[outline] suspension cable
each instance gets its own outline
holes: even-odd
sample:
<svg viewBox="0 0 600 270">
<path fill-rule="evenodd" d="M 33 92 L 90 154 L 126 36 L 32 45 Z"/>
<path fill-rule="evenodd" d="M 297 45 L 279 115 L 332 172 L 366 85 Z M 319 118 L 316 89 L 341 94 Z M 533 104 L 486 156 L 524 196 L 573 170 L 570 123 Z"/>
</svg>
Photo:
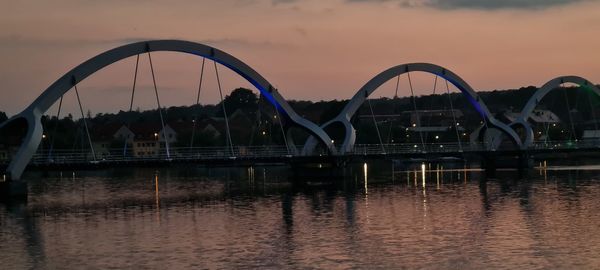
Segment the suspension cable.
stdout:
<svg viewBox="0 0 600 270">
<path fill-rule="evenodd" d="M 417 110 L 416 99 L 416 97 L 415 97 L 411 79 L 410 72 L 407 72 L 408 80 L 410 88 L 413 105 L 416 117 L 416 121 L 417 120 L 415 124 L 419 129 L 419 133 L 422 147 L 423 147 L 424 150 L 424 141 L 422 131 L 421 123 L 419 114 Z"/>
<path fill-rule="evenodd" d="M 384 153 L 386 153 L 385 147 L 384 147 L 383 143 L 379 129 L 377 122 L 375 118 L 373 109 L 369 98 L 367 96 L 367 101 L 369 106 L 373 122 L 375 126 L 378 137 L 383 154 Z"/>
<path fill-rule="evenodd" d="M 135 93 L 137 77 L 138 73 L 139 59 L 139 54 L 137 54 L 136 58 L 136 62 L 134 76 L 133 80 L 132 93 L 130 102 L 129 111 L 130 113 L 132 110 Z"/>
<path fill-rule="evenodd" d="M 449 89 L 448 81 L 446 80 L 445 79 L 445 83 L 451 111 L 454 124 L 455 124 L 454 128 L 456 133 L 457 139 L 459 146 L 459 148 L 461 152 L 463 151 L 462 144 L 461 140 L 459 135 L 457 122 L 455 114 L 452 100 Z"/>
<path fill-rule="evenodd" d="M 436 93 L 438 76 L 436 75 L 434 75 L 434 79 L 433 92 L 429 108 L 430 108 L 430 111 L 428 116 L 427 119 L 426 127 L 429 127 L 431 123 L 431 120 L 433 116 L 433 106 L 435 97 L 434 97 Z M 425 143 L 428 143 L 429 133 L 430 132 L 426 131 L 424 141 L 425 139 Z"/>
<path fill-rule="evenodd" d="M 286 147 L 287 153 L 289 156 L 290 152 L 290 146 L 289 146 L 283 126 L 283 122 L 276 104 L 273 104 L 279 124 L 281 130 L 284 143 Z"/>
<path fill-rule="evenodd" d="M 165 143 L 167 158 L 170 159 L 170 155 L 169 142 L 167 137 L 166 134 L 165 124 L 162 112 L 162 108 L 160 102 L 154 71 L 150 52 L 147 52 L 151 69 L 151 71 L 153 82 L 156 98 L 159 114 L 161 122 L 163 139 L 164 139 Z"/>
<path fill-rule="evenodd" d="M 400 79 L 400 75 L 398 75 L 397 78 L 395 90 L 395 92 L 392 103 L 394 104 L 393 106 L 393 110 L 392 114 L 395 114 L 397 110 L 397 103 L 396 103 L 398 96 L 399 85 Z M 389 121 L 391 122 L 390 123 L 388 131 L 387 142 L 389 144 L 391 140 L 392 134 L 393 119 Z"/>
<path fill-rule="evenodd" d="M 218 70 L 216 63 L 216 61 L 213 61 L 218 87 L 219 93 L 220 95 L 223 112 L 226 125 L 226 133 L 227 139 L 226 143 L 228 143 L 230 148 L 231 154 L 233 156 L 235 156 L 230 130 L 226 109 L 223 96 L 222 91 Z"/>
<path fill-rule="evenodd" d="M 78 93 L 78 89 L 76 85 L 74 85 L 74 87 L 80 110 L 84 124 L 85 129 L 87 136 L 87 137 L 92 154 L 93 160 L 96 161 L 96 156 L 95 151 L 93 146 L 86 119 L 83 109 L 79 94 Z"/>
<path fill-rule="evenodd" d="M 195 132 L 198 119 L 198 114 L 200 109 L 199 106 L 200 97 L 202 86 L 205 63 L 206 57 L 202 59 L 201 71 L 196 101 L 196 106 L 198 107 L 198 111 L 196 115 L 194 116 L 192 128 L 192 132 L 190 144 L 190 152 L 193 147 L 193 145 L 195 137 Z"/>
<path fill-rule="evenodd" d="M 548 126 L 544 126 L 544 135 L 547 137 L 544 139 L 544 143 L 546 143 L 548 142 L 549 134 L 549 124 Z M 549 95 L 553 98 L 551 99 L 552 101 L 548 104 L 552 104 L 553 107 L 556 103 L 556 99 L 557 97 L 560 93 L 553 92 L 555 93 L 551 95 Z"/>
<path fill-rule="evenodd" d="M 569 136 L 569 140 L 572 140 L 573 136 L 575 136 L 575 130 L 573 121 L 571 113 L 569 101 L 566 89 L 563 89 L 562 84 L 563 86 L 562 82 L 559 87 L 562 89 L 559 89 L 563 92 L 565 99 L 567 107 L 567 111 L 571 127 L 571 132 L 572 132 Z"/>
<path fill-rule="evenodd" d="M 261 92 L 259 92 L 259 93 L 256 110 L 255 115 L 255 122 L 252 126 L 252 131 L 251 131 L 248 145 L 251 146 L 254 144 L 255 132 L 256 134 L 257 127 L 260 131 L 261 120 L 262 121 L 261 117 L 261 113 L 260 106 L 263 96 Z"/>
<path fill-rule="evenodd" d="M 59 105 L 56 118 L 56 124 L 54 127 L 54 129 L 52 135 L 51 143 L 48 154 L 48 160 L 52 159 L 51 158 L 54 147 L 55 138 L 57 133 L 58 126 L 60 121 L 60 115 L 62 107 L 63 99 L 64 95 L 61 95 L 59 103 Z"/>
<path fill-rule="evenodd" d="M 135 93 L 137 79 L 139 63 L 139 54 L 137 54 L 136 57 L 136 62 L 134 76 L 133 80 L 132 93 L 130 102 L 129 111 L 127 112 L 131 113 L 132 111 Z M 128 137 L 125 137 L 124 140 L 123 153 L 123 157 L 125 157 L 127 152 L 127 143 Z M 127 121 L 127 128 L 130 129 L 131 125 L 131 121 Z"/>
</svg>

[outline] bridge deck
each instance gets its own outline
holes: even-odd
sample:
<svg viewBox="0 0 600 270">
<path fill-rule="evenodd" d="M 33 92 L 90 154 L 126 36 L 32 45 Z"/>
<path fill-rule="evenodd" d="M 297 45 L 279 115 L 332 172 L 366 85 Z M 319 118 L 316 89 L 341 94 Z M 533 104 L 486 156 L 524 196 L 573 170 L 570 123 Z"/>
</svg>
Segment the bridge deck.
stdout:
<svg viewBox="0 0 600 270">
<path fill-rule="evenodd" d="M 169 154 L 163 151 L 156 155 L 142 156 L 123 155 L 123 149 L 110 149 L 106 151 L 98 151 L 95 159 L 89 151 L 71 151 L 57 150 L 50 152 L 38 151 L 31 161 L 30 166 L 37 167 L 62 168 L 81 167 L 109 167 L 147 165 L 157 166 L 174 163 L 218 164 L 223 165 L 250 165 L 260 163 L 279 164 L 286 164 L 316 162 L 342 162 L 359 159 L 412 159 L 443 160 L 448 157 L 463 158 L 467 156 L 515 156 L 525 153 L 529 155 L 537 155 L 580 152 L 585 153 L 595 152 L 600 153 L 600 143 L 596 141 L 579 141 L 577 142 L 555 142 L 537 143 L 525 151 L 509 147 L 490 151 L 480 144 L 460 144 L 455 143 L 433 144 L 395 144 L 373 145 L 358 145 L 350 152 L 343 155 L 331 156 L 324 152 L 317 153 L 312 155 L 300 155 L 296 149 L 289 149 L 284 146 L 262 146 L 244 147 L 240 146 L 231 148 L 221 147 L 172 148 Z"/>
</svg>

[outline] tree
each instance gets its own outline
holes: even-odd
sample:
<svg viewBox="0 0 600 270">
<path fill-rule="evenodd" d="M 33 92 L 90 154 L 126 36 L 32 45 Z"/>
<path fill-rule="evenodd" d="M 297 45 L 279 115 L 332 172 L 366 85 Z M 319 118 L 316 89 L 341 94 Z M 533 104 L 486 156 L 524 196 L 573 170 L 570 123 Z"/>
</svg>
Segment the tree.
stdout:
<svg viewBox="0 0 600 270">
<path fill-rule="evenodd" d="M 1 123 L 7 120 L 8 118 L 5 112 L 1 112 L 0 110 L 0 123 Z"/>
<path fill-rule="evenodd" d="M 231 94 L 225 97 L 224 102 L 227 112 L 233 112 L 240 109 L 248 115 L 252 114 L 256 110 L 258 102 L 258 98 L 256 94 L 251 91 L 251 90 L 243 88 L 237 88 L 231 92 Z M 222 112 L 219 113 L 222 114 Z"/>
</svg>

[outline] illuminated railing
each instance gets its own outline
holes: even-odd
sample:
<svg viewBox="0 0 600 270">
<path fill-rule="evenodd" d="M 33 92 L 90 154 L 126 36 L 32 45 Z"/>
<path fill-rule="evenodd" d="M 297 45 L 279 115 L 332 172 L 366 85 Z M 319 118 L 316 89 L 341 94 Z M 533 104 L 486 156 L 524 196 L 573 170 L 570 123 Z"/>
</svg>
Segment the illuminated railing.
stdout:
<svg viewBox="0 0 600 270">
<path fill-rule="evenodd" d="M 542 150 L 547 149 L 555 149 L 559 150 L 564 149 L 600 149 L 600 140 L 595 139 L 593 140 L 580 140 L 558 141 L 553 141 L 535 142 L 528 148 L 533 150 L 540 149 Z"/>
<path fill-rule="evenodd" d="M 147 148 L 140 152 L 128 151 L 124 154 L 122 149 L 95 149 L 95 158 L 91 151 L 85 149 L 77 151 L 67 150 L 53 150 L 51 153 L 47 152 L 39 151 L 32 157 L 32 163 L 37 164 L 43 164 L 48 163 L 61 164 L 80 163 L 96 161 L 101 162 L 155 161 L 164 160 L 184 161 L 189 160 L 212 160 L 225 159 L 248 158 L 265 158 L 290 157 L 292 152 L 284 146 L 254 146 L 246 147 L 242 146 L 232 147 L 194 147 L 170 148 L 168 156 L 164 148 L 158 149 L 149 149 Z"/>
<path fill-rule="evenodd" d="M 294 150 L 278 144 L 273 146 L 236 146 L 232 148 L 228 147 L 190 147 L 171 148 L 168 156 L 164 148 L 158 149 L 145 149 L 146 153 L 140 154 L 128 149 L 124 154 L 122 149 L 95 149 L 96 157 L 87 149 L 79 150 L 54 150 L 50 152 L 46 149 L 41 149 L 33 156 L 32 164 L 72 164 L 92 162 L 129 162 L 162 161 L 168 160 L 177 161 L 233 160 L 238 159 L 284 159 L 301 155 L 295 150 L 303 147 L 297 145 Z M 357 144 L 352 150 L 344 155 L 383 155 L 406 154 L 434 154 L 470 152 L 483 152 L 489 150 L 484 143 L 434 143 L 430 144 L 400 143 L 398 144 Z M 600 140 L 581 140 L 577 141 L 558 141 L 536 142 L 531 145 L 529 150 L 539 150 L 600 149 Z M 326 150 L 322 149 L 305 156 L 320 156 L 327 155 Z M 515 150 L 514 146 L 500 146 L 501 151 Z"/>
</svg>

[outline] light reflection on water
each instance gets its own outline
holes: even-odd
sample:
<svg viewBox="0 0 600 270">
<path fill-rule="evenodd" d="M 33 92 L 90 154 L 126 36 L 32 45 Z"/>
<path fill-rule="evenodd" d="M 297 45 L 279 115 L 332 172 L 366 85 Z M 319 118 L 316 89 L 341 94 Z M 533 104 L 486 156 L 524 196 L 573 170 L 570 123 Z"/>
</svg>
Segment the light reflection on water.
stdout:
<svg viewBox="0 0 600 270">
<path fill-rule="evenodd" d="M 77 173 L 68 177 L 30 175 L 30 196 L 27 205 L 0 204 L 0 260 L 6 269 L 37 268 L 230 268 L 251 267 L 274 268 L 442 268 L 593 268 L 600 265 L 600 201 L 596 199 L 600 193 L 600 167 L 588 167 L 584 170 L 533 169 L 525 178 L 518 180 L 515 172 L 498 172 L 497 178 L 482 182 L 482 172 L 449 165 L 434 164 L 394 170 L 387 164 L 370 164 L 351 170 L 346 180 L 330 185 L 315 183 L 310 185 L 294 184 L 285 169 L 272 168 L 210 169 L 125 169 Z"/>
</svg>

